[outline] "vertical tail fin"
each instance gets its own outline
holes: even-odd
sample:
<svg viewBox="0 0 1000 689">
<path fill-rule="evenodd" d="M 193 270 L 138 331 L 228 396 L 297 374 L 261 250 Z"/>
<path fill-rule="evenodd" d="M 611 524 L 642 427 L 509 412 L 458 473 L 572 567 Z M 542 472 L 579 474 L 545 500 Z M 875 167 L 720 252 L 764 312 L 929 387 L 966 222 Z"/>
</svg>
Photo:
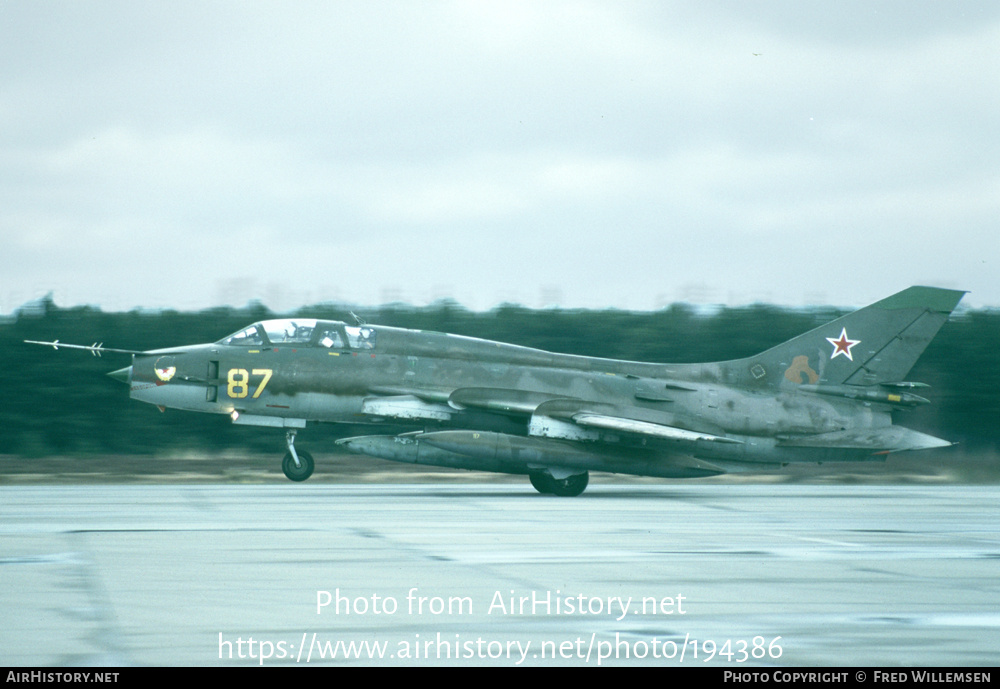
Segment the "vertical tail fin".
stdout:
<svg viewBox="0 0 1000 689">
<path fill-rule="evenodd" d="M 862 386 L 901 382 L 957 305 L 965 292 L 931 287 L 914 286 L 806 333 L 744 361 L 750 373 L 758 382 L 781 388 L 804 384 L 837 385 L 841 384 Z"/>
</svg>

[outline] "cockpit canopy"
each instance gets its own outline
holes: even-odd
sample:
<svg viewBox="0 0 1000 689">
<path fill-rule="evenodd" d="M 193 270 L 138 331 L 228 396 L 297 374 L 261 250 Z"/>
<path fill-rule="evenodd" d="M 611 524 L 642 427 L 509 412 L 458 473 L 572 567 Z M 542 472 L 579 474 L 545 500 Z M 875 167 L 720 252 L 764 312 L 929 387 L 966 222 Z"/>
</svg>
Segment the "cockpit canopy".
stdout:
<svg viewBox="0 0 1000 689">
<path fill-rule="evenodd" d="M 335 349 L 352 349 L 373 350 L 375 346 L 377 332 L 373 328 L 365 326 L 349 326 L 340 322 L 301 318 L 267 320 L 256 323 L 219 341 L 217 344 L 231 346 L 263 346 L 294 345 L 298 347 L 311 347 Z"/>
</svg>

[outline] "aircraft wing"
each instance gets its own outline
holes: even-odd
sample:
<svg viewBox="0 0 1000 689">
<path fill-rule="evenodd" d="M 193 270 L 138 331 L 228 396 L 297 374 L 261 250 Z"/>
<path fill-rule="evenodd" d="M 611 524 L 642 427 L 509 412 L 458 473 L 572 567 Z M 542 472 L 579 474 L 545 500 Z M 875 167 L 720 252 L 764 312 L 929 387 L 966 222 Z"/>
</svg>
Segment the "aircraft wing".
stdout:
<svg viewBox="0 0 1000 689">
<path fill-rule="evenodd" d="M 384 395 L 365 399 L 363 411 L 374 416 L 410 420 L 415 419 L 447 421 L 462 410 L 470 408 L 506 414 L 553 418 L 581 427 L 583 435 L 591 429 L 598 431 L 603 430 L 669 441 L 741 444 L 740 441 L 707 431 L 690 429 L 676 423 L 674 415 L 651 412 L 645 409 L 590 402 L 567 396 L 558 396 L 548 393 L 498 388 L 461 388 L 450 391 L 443 389 L 408 389 L 401 387 L 383 387 L 372 391 Z"/>
<path fill-rule="evenodd" d="M 441 388 L 394 386 L 377 386 L 368 390 L 375 395 L 366 401 L 366 413 L 373 413 L 380 416 L 397 416 L 389 412 L 394 408 L 400 410 L 403 415 L 396 418 L 410 418 L 408 409 L 417 406 L 421 402 L 435 406 L 436 411 L 454 414 L 470 408 L 506 414 L 530 416 L 543 404 L 555 400 L 567 400 L 571 398 L 536 392 L 512 389 L 468 387 L 460 388 Z M 371 411 L 378 408 L 379 412 Z"/>
<path fill-rule="evenodd" d="M 503 388 L 473 387 L 451 388 L 446 387 L 402 386 L 374 386 L 368 389 L 373 394 L 383 396 L 409 396 L 435 403 L 445 403 L 455 410 L 474 408 L 497 412 L 530 415 L 542 404 L 548 401 L 573 398 L 544 393 Z"/>
<path fill-rule="evenodd" d="M 512 389 L 492 388 L 459 388 L 450 395 L 448 404 L 457 409 L 474 408 L 503 413 L 521 415 L 533 415 L 541 405 L 557 400 L 571 400 L 575 398 L 545 393 Z"/>
<path fill-rule="evenodd" d="M 455 412 L 453 408 L 439 402 L 431 401 L 409 394 L 379 396 L 364 398 L 362 405 L 362 413 L 376 417 L 409 420 L 449 421 Z"/>
<path fill-rule="evenodd" d="M 388 386 L 382 385 L 369 387 L 368 391 L 374 395 L 391 397 L 392 396 L 410 396 L 418 398 L 427 402 L 447 403 L 450 396 L 455 389 L 454 387 L 441 387 L 394 385 Z"/>
<path fill-rule="evenodd" d="M 634 434 L 668 440 L 693 442 L 702 441 L 736 444 L 743 444 L 741 441 L 713 434 L 687 430 L 679 427 L 628 418 L 624 418 L 591 413 L 581 413 L 573 416 L 572 420 L 576 423 L 583 426 Z"/>
</svg>

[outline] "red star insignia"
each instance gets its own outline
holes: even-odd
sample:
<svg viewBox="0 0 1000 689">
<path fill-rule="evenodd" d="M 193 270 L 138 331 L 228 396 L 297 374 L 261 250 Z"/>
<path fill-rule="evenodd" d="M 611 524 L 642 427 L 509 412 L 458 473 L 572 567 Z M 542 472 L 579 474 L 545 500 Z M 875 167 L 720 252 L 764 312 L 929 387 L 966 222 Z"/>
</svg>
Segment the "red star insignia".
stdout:
<svg viewBox="0 0 1000 689">
<path fill-rule="evenodd" d="M 834 350 L 831 355 L 831 360 L 842 354 L 852 361 L 853 361 L 851 350 L 855 345 L 860 344 L 861 340 L 853 340 L 849 339 L 846 333 L 846 328 L 842 328 L 842 331 L 838 339 L 830 338 L 824 338 L 834 346 Z"/>
</svg>

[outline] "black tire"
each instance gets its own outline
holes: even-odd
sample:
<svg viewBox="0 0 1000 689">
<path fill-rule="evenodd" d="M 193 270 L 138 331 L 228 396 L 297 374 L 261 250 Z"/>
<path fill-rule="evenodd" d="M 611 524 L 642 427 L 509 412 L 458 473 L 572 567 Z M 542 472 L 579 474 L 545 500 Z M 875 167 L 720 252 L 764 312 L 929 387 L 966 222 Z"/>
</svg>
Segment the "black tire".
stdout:
<svg viewBox="0 0 1000 689">
<path fill-rule="evenodd" d="M 313 473 L 315 465 L 313 458 L 310 453 L 297 449 L 297 453 L 301 466 L 296 467 L 294 460 L 290 452 L 286 454 L 282 462 L 282 469 L 287 478 L 296 482 L 301 482 L 307 480 Z"/>
<path fill-rule="evenodd" d="M 555 485 L 555 481 L 549 474 L 542 472 L 531 472 L 529 475 L 529 479 L 533 487 L 541 494 L 554 494 Z"/>
<path fill-rule="evenodd" d="M 549 494 L 564 497 L 572 497 L 577 496 L 584 492 L 589 483 L 589 473 L 585 472 L 562 479 L 556 479 L 546 472 L 533 472 L 528 474 L 532 485 L 540 494 Z"/>
<path fill-rule="evenodd" d="M 589 472 L 582 472 L 584 473 L 572 476 L 562 479 L 553 479 L 554 486 L 553 493 L 558 496 L 565 497 L 574 497 L 582 494 L 588 485 L 589 481 Z"/>
</svg>

